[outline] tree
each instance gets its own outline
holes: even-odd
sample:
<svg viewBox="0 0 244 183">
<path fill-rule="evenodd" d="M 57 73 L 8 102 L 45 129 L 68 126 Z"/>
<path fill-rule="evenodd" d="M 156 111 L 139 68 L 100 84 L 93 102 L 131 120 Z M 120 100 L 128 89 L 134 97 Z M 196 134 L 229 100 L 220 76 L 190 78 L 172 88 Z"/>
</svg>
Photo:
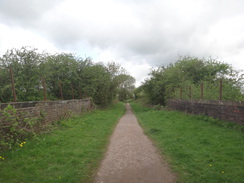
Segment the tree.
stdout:
<svg viewBox="0 0 244 183">
<path fill-rule="evenodd" d="M 178 96 L 179 88 L 183 88 L 183 90 L 187 90 L 190 86 L 196 90 L 200 91 L 200 87 L 201 83 L 204 83 L 206 91 L 206 96 L 213 96 L 213 90 L 215 93 L 218 83 L 218 81 L 221 77 L 224 81 L 225 85 L 224 84 L 225 90 L 223 99 L 228 100 L 238 100 L 243 99 L 243 95 L 241 92 L 243 84 L 243 74 L 240 73 L 243 71 L 235 71 L 230 65 L 211 59 L 207 60 L 203 59 L 199 59 L 195 57 L 181 57 L 175 64 L 171 64 L 167 67 L 161 66 L 154 70 L 150 74 L 150 79 L 148 79 L 143 83 L 142 87 L 147 97 L 152 104 L 161 104 L 165 106 L 167 99 Z M 214 99 L 217 100 L 216 96 Z M 200 95 L 197 96 L 200 97 Z"/>
<path fill-rule="evenodd" d="M 62 88 L 63 99 L 68 99 L 86 97 L 92 97 L 97 105 L 104 107 L 110 105 L 114 99 L 115 99 L 120 88 L 126 89 L 128 96 L 133 87 L 134 78 L 133 78 L 127 74 L 124 68 L 114 62 L 111 62 L 105 66 L 103 63 L 93 63 L 90 58 L 86 58 L 85 60 L 70 53 L 60 53 L 54 54 L 42 53 L 38 53 L 37 49 L 26 47 L 22 47 L 24 48 L 8 50 L 0 59 L 0 82 L 1 80 L 0 98 L 1 102 L 10 102 L 12 97 L 11 84 L 9 74 L 9 68 L 13 69 L 15 80 L 15 85 L 18 101 L 43 100 L 43 87 L 41 81 L 43 77 L 46 83 L 47 99 L 50 100 L 54 100 L 61 99 L 60 88 Z"/>
<path fill-rule="evenodd" d="M 5 102 L 11 100 L 10 95 L 5 92 L 9 92 L 10 87 L 10 83 L 7 75 L 9 75 L 8 71 L 11 67 L 12 68 L 14 75 L 16 92 L 18 96 L 18 101 L 22 101 L 29 100 L 29 101 L 36 100 L 40 100 L 41 98 L 40 85 L 40 73 L 39 66 L 43 59 L 42 55 L 36 52 L 36 49 L 31 48 L 27 47 L 23 47 L 20 49 L 12 49 L 7 51 L 0 60 L 2 73 L 4 79 L 5 78 L 8 83 L 4 82 L 3 90 L 1 90 L 1 97 Z"/>
<path fill-rule="evenodd" d="M 133 97 L 133 91 L 135 88 L 135 80 L 132 76 L 123 74 L 122 74 L 118 77 L 120 77 L 120 82 L 121 80 L 120 84 L 118 88 L 118 97 L 120 101 L 123 101 L 128 99 L 132 99 Z"/>
<path fill-rule="evenodd" d="M 44 77 L 46 81 L 49 98 L 54 99 L 60 99 L 60 84 L 61 84 L 63 92 L 63 98 L 66 99 L 71 99 L 72 97 L 72 86 L 74 87 L 73 90 L 76 99 L 79 95 L 77 91 L 78 91 L 77 85 L 80 81 L 78 74 L 79 63 L 76 60 L 73 54 L 64 53 L 60 53 L 60 54 L 51 55 L 47 55 L 44 62 L 40 65 L 40 67 L 43 72 L 41 73 Z"/>
<path fill-rule="evenodd" d="M 1 65 L 0 70 L 0 102 L 7 102 L 11 100 L 12 93 L 11 90 L 11 83 L 9 74 L 9 70 L 7 68 L 3 68 Z"/>
</svg>

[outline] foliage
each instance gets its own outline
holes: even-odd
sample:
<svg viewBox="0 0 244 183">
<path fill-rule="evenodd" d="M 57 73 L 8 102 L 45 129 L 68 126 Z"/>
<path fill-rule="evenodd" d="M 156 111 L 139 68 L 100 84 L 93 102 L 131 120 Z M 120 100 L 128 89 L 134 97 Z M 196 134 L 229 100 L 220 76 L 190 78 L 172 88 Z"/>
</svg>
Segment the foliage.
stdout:
<svg viewBox="0 0 244 183">
<path fill-rule="evenodd" d="M 223 100 L 244 100 L 244 96 L 242 92 L 244 79 L 244 76 L 241 71 L 237 71 L 233 69 L 230 65 L 211 59 L 207 60 L 203 59 L 199 59 L 195 57 L 181 57 L 175 64 L 171 64 L 167 67 L 161 66 L 156 69 L 151 71 L 150 78 L 145 81 L 142 86 L 143 92 L 147 97 L 152 104 L 161 104 L 165 105 L 166 101 L 171 98 L 179 98 L 180 89 L 181 87 L 183 95 L 182 98 L 185 99 L 189 99 L 189 87 L 193 88 L 192 89 L 192 99 L 200 99 L 201 95 L 200 92 L 201 84 L 204 83 L 204 99 L 218 100 L 218 96 L 219 80 L 222 79 L 223 81 Z"/>
<path fill-rule="evenodd" d="M 131 76 L 123 74 L 123 75 L 120 76 L 121 83 L 118 88 L 118 97 L 120 101 L 124 101 L 130 99 L 134 98 L 133 97 L 133 92 L 135 88 L 134 83 L 135 83 L 135 79 Z"/>
<path fill-rule="evenodd" d="M 17 92 L 19 101 L 27 100 L 25 101 L 37 100 L 41 99 L 39 83 L 40 81 L 39 77 L 41 72 L 38 66 L 43 60 L 43 55 L 39 54 L 36 49 L 29 49 L 26 47 L 22 47 L 20 50 L 16 49 L 8 50 L 0 59 L 1 79 L 6 81 L 0 82 L 1 88 L 0 98 L 2 102 L 6 102 L 10 101 L 11 87 L 11 83 L 9 77 L 9 68 L 12 68 L 14 73 L 16 94 Z"/>
<path fill-rule="evenodd" d="M 106 150 L 107 145 L 109 142 L 109 138 L 117 122 L 124 112 L 124 105 L 121 103 L 117 103 L 105 110 L 95 110 L 72 119 L 67 119 L 54 126 L 57 128 L 50 133 L 43 134 L 37 138 L 20 143 L 18 147 L 16 147 L 11 151 L 7 151 L 1 154 L 0 155 L 0 182 L 6 182 L 17 183 L 21 182 L 50 183 L 64 183 L 93 182 L 93 175 L 98 168 Z"/>
<path fill-rule="evenodd" d="M 60 53 L 62 54 L 48 55 L 46 56 L 44 61 L 40 65 L 40 70 L 42 70 L 40 77 L 43 76 L 45 79 L 48 90 L 48 98 L 54 99 L 58 99 L 61 97 L 60 94 L 60 85 L 61 83 L 63 94 L 63 99 L 70 99 L 72 98 L 72 94 L 71 85 L 76 86 L 76 83 L 79 83 L 78 78 L 78 64 L 79 64 L 74 57 L 74 55 L 65 53 Z M 76 92 L 75 91 L 75 95 L 76 99 L 78 97 Z"/>
<path fill-rule="evenodd" d="M 12 68 L 14 76 L 15 87 L 18 101 L 24 101 L 43 100 L 43 89 L 42 78 L 44 79 L 47 97 L 48 100 L 66 99 L 92 97 L 97 105 L 102 106 L 109 106 L 116 97 L 122 86 L 129 92 L 133 86 L 134 78 L 127 74 L 124 68 L 123 68 L 118 64 L 111 62 L 106 65 L 102 63 L 93 63 L 90 58 L 82 59 L 71 53 L 59 53 L 55 54 L 39 53 L 37 49 L 27 47 L 23 47 L 20 49 L 16 49 L 8 50 L 0 59 L 0 102 L 10 102 L 13 98 L 11 90 L 11 84 L 9 74 L 9 69 Z"/>
<path fill-rule="evenodd" d="M 18 145 L 27 138 L 33 137 L 36 133 L 36 129 L 37 130 L 42 119 L 40 118 L 35 118 L 29 119 L 26 115 L 26 114 L 18 112 L 10 105 L 8 105 L 4 110 L 0 110 L 0 135 L 1 133 L 0 140 L 0 151 L 11 149 L 15 146 Z"/>
<path fill-rule="evenodd" d="M 132 103 L 131 105 L 139 121 L 140 125 L 144 128 L 145 132 L 154 142 L 164 157 L 178 175 L 178 182 L 196 183 L 197 182 L 243 182 L 244 177 L 243 170 L 243 163 L 244 159 L 243 154 L 243 127 L 236 124 L 225 122 L 205 116 L 197 116 L 189 115 L 176 111 L 156 110 L 140 105 L 136 103 Z"/>
</svg>

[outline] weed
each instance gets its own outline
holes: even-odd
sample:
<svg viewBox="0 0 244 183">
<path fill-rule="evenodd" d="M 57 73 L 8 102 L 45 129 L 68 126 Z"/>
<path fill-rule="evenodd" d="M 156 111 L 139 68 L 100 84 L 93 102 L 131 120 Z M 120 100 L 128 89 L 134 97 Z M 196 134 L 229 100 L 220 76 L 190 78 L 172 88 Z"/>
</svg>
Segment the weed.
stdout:
<svg viewBox="0 0 244 183">
<path fill-rule="evenodd" d="M 35 132 L 34 127 L 35 127 L 39 124 L 40 120 L 41 119 L 34 118 L 30 119 L 26 117 L 24 116 L 26 116 L 23 112 L 19 112 L 10 105 L 8 105 L 5 109 L 0 111 L 0 122 L 1 120 L 0 127 L 0 134 L 1 132 L 0 141 L 0 152 L 6 150 L 11 149 L 16 145 L 17 145 L 22 141 L 35 135 Z"/>
</svg>

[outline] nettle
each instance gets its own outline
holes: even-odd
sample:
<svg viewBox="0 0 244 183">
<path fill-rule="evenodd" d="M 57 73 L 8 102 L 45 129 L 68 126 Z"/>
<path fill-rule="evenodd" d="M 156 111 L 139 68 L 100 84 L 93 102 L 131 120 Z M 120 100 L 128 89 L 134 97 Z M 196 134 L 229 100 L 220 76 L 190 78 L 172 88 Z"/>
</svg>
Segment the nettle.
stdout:
<svg viewBox="0 0 244 183">
<path fill-rule="evenodd" d="M 22 112 L 20 112 L 15 109 L 10 105 L 8 105 L 4 110 L 0 110 L 0 135 L 1 133 L 0 140 L 0 151 L 11 149 L 15 146 L 20 144 L 26 139 L 35 136 L 37 131 L 38 130 L 40 126 L 42 121 L 42 117 L 28 118 L 26 113 Z"/>
</svg>

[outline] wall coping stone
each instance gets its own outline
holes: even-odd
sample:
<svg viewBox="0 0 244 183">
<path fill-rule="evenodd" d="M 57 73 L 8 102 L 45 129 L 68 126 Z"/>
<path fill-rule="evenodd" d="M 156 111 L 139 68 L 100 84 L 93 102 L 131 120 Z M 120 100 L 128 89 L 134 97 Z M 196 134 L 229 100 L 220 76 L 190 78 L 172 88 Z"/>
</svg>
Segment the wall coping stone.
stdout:
<svg viewBox="0 0 244 183">
<path fill-rule="evenodd" d="M 84 99 L 80 99 L 64 100 L 47 101 L 35 101 L 19 102 L 2 103 L 0 103 L 0 109 L 2 110 L 8 106 L 9 105 L 11 105 L 13 108 L 18 109 L 29 108 L 38 106 L 42 106 L 55 104 L 59 103 L 61 104 L 65 104 L 73 102 L 77 101 L 76 102 L 80 101 L 85 102 L 86 102 L 90 100 L 91 99 L 88 98 Z"/>
<path fill-rule="evenodd" d="M 193 103 L 209 104 L 224 105 L 239 106 L 244 106 L 244 101 L 224 101 L 208 100 L 185 100 L 175 99 L 171 99 L 167 102 L 174 101 L 184 102 Z"/>
</svg>

